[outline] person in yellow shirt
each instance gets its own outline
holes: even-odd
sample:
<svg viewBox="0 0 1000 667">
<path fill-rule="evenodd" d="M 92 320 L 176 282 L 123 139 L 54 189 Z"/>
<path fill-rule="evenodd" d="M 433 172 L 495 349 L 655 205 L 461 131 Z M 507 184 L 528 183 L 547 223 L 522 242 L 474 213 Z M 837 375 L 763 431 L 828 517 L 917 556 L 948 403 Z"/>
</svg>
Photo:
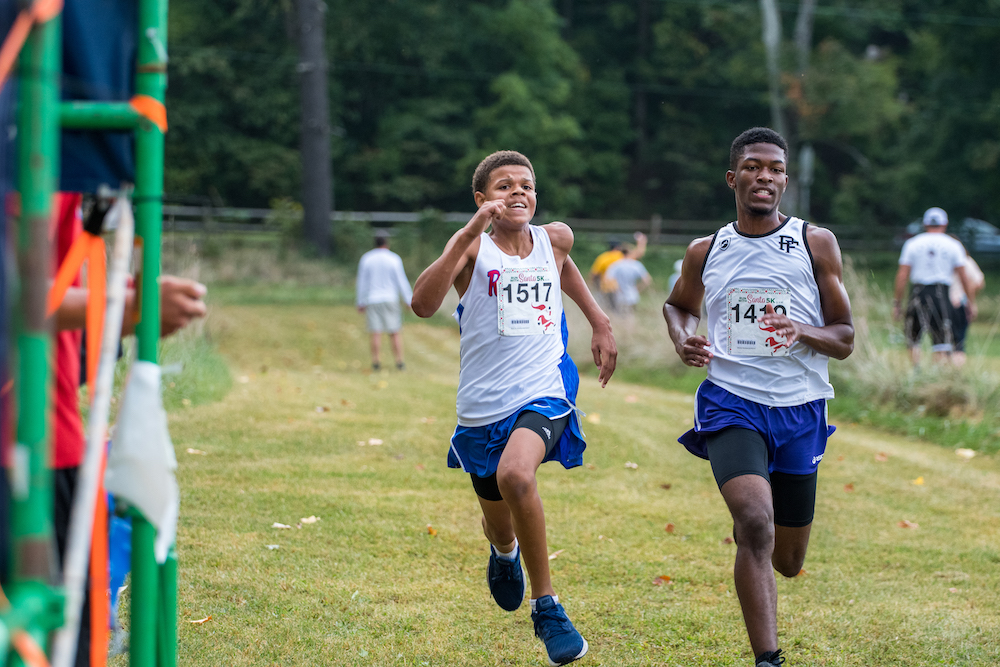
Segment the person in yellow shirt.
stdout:
<svg viewBox="0 0 1000 667">
<path fill-rule="evenodd" d="M 617 285 L 613 281 L 607 280 L 605 274 L 611 265 L 624 257 L 627 246 L 618 240 L 610 240 L 608 250 L 598 255 L 591 267 L 590 273 L 591 283 L 604 299 L 606 303 L 610 303 L 611 296 L 617 291 Z M 639 260 L 644 256 L 647 245 L 647 236 L 641 232 L 636 232 L 633 237 L 636 242 L 635 249 L 628 248 L 628 254 L 631 259 Z"/>
</svg>

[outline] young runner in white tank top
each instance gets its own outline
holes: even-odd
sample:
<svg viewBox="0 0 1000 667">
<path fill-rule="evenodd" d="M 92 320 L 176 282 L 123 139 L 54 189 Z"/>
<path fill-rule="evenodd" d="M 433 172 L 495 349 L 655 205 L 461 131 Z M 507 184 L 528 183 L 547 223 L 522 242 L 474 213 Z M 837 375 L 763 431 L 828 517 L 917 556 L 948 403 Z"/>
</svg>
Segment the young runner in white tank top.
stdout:
<svg viewBox="0 0 1000 667">
<path fill-rule="evenodd" d="M 419 276 L 411 305 L 418 316 L 429 317 L 438 310 L 450 286 L 458 291 L 461 350 L 460 382 L 457 401 L 459 423 L 452 438 L 447 465 L 468 471 L 483 512 L 483 528 L 492 548 L 486 573 L 492 597 L 501 608 L 514 612 L 524 601 L 525 581 L 519 558 L 523 555 L 531 586 L 530 603 L 535 634 L 543 641 L 550 665 L 564 665 L 585 656 L 589 645 L 569 620 L 554 591 L 549 570 L 544 514 L 534 477 L 540 463 L 558 459 L 567 469 L 581 464 L 584 444 L 573 404 L 579 373 L 565 351 L 565 329 L 560 290 L 576 302 L 593 328 L 592 348 L 602 387 L 610 378 L 615 366 L 616 350 L 608 317 L 600 310 L 569 253 L 573 243 L 572 230 L 557 221 L 540 228 L 530 225 L 536 207 L 535 176 L 527 157 L 512 151 L 500 151 L 483 160 L 472 179 L 478 211 L 463 229 L 452 237 L 441 256 Z"/>
<path fill-rule="evenodd" d="M 458 423 L 463 426 L 480 426 L 495 422 L 536 398 L 544 397 L 567 398 L 559 363 L 566 349 L 562 335 L 563 313 L 560 278 L 548 233 L 539 227 L 529 226 L 533 244 L 532 252 L 525 258 L 504 253 L 485 232 L 480 237 L 480 246 L 469 285 L 456 312 L 460 327 L 460 351 L 461 359 L 457 405 Z"/>
</svg>

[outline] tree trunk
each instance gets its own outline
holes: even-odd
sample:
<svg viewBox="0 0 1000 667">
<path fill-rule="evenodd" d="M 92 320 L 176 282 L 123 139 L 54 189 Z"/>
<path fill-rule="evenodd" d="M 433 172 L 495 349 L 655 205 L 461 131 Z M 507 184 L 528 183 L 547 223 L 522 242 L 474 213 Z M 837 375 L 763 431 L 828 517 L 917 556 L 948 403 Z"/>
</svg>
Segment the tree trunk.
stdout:
<svg viewBox="0 0 1000 667">
<path fill-rule="evenodd" d="M 327 61 L 325 47 L 325 27 L 326 5 L 322 0 L 296 0 L 298 19 L 298 41 L 299 59 L 301 119 L 300 136 L 303 187 L 302 194 L 304 212 L 303 229 L 306 241 L 321 256 L 330 255 L 332 226 L 331 215 L 333 204 L 330 147 L 329 107 L 327 91 Z"/>
<path fill-rule="evenodd" d="M 798 65 L 798 73 L 800 78 L 804 79 L 808 71 L 812 44 L 812 33 L 816 4 L 816 0 L 801 0 L 796 24 L 795 37 Z M 815 152 L 810 142 L 803 142 L 799 149 L 799 161 L 796 176 L 798 187 L 798 216 L 807 219 L 810 215 L 811 199 L 811 185 L 813 181 L 815 158 Z"/>
</svg>

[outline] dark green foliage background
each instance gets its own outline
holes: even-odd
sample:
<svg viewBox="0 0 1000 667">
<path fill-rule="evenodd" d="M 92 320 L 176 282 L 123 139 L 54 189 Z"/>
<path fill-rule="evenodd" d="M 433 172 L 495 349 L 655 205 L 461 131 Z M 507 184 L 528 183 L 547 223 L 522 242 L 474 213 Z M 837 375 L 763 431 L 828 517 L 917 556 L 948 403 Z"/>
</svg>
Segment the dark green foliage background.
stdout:
<svg viewBox="0 0 1000 667">
<path fill-rule="evenodd" d="M 527 153 L 537 168 L 542 216 L 638 218 L 658 213 L 669 219 L 728 219 L 733 205 L 723 180 L 730 140 L 747 126 L 770 123 L 759 3 L 753 0 L 480 0 L 383 0 L 379 2 L 327 1 L 327 29 L 335 202 L 338 210 L 472 210 L 469 183 L 474 166 L 489 151 L 507 147 Z M 814 144 L 818 159 L 811 218 L 826 223 L 897 227 L 931 205 L 944 206 L 954 218 L 971 215 L 1000 223 L 1000 69 L 995 66 L 994 46 L 1000 38 L 1000 0 L 819 0 L 808 69 L 798 76 L 793 40 L 798 1 L 779 2 L 784 32 L 783 92 L 796 137 Z M 170 131 L 167 142 L 167 189 L 170 196 L 237 206 L 267 206 L 277 198 L 299 198 L 297 61 L 292 0 L 222 0 L 210 3 L 176 0 L 171 3 Z"/>
</svg>

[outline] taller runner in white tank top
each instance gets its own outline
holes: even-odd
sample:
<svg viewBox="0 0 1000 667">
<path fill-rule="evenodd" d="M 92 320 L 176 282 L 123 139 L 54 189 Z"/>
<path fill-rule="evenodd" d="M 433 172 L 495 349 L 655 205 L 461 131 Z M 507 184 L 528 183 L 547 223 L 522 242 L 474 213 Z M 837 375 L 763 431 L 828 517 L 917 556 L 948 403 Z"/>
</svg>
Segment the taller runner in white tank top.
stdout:
<svg viewBox="0 0 1000 667">
<path fill-rule="evenodd" d="M 529 224 L 533 243 L 532 252 L 525 258 L 504 254 L 486 232 L 481 234 L 479 250 L 470 282 L 456 312 L 460 327 L 460 371 L 457 405 L 458 425 L 470 427 L 483 426 L 500 420 L 534 399 L 545 397 L 568 399 L 560 367 L 560 361 L 566 349 L 563 337 L 563 308 L 560 278 L 548 232 Z"/>
<path fill-rule="evenodd" d="M 769 302 L 780 313 L 783 307 L 791 319 L 818 327 L 824 326 L 824 319 L 810 251 L 806 237 L 806 222 L 790 216 L 780 227 L 764 235 L 754 236 L 741 233 L 733 221 L 717 232 L 706 257 L 702 272 L 710 340 L 714 357 L 708 368 L 708 380 L 742 398 L 773 407 L 786 407 L 834 397 L 834 390 L 829 381 L 828 357 L 800 342 L 787 346 L 782 338 L 757 322 Z"/>
</svg>

